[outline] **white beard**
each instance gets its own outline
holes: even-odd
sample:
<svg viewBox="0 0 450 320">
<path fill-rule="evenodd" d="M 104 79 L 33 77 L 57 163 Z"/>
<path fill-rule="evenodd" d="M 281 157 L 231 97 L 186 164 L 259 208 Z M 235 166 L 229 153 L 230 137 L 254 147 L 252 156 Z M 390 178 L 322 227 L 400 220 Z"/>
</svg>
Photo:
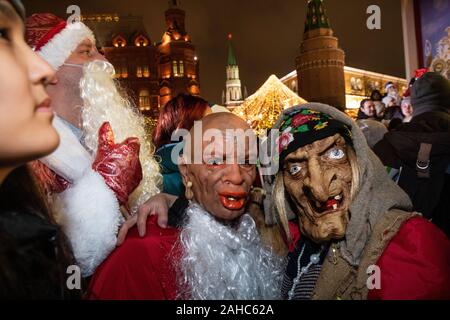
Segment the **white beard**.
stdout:
<svg viewBox="0 0 450 320">
<path fill-rule="evenodd" d="M 259 300 L 280 299 L 281 279 L 284 268 L 281 260 L 260 242 L 260 238 L 254 221 L 247 213 L 242 217 L 236 230 L 219 222 L 212 216 L 197 204 L 191 204 L 187 210 L 188 221 L 181 232 L 180 239 L 182 254 L 182 258 L 179 265 L 179 282 L 180 292 L 179 297 L 183 299 L 204 300 Z"/>
<path fill-rule="evenodd" d="M 139 206 L 155 194 L 159 192 L 158 188 L 162 182 L 162 178 L 159 172 L 159 165 L 153 157 L 154 151 L 154 147 L 148 134 L 145 130 L 145 126 L 144 117 L 138 113 L 136 107 L 127 99 L 123 98 L 118 89 L 118 86 L 113 78 L 114 72 L 114 67 L 109 62 L 97 60 L 85 65 L 83 69 L 83 76 L 80 82 L 80 91 L 84 104 L 82 108 L 82 128 L 84 135 L 86 148 L 95 155 L 97 151 L 98 141 L 98 131 L 102 124 L 107 121 L 111 124 L 117 144 L 129 137 L 137 137 L 140 142 L 140 159 L 143 171 L 143 179 L 140 184 L 130 197 L 130 206 L 132 213 L 137 212 Z"/>
</svg>

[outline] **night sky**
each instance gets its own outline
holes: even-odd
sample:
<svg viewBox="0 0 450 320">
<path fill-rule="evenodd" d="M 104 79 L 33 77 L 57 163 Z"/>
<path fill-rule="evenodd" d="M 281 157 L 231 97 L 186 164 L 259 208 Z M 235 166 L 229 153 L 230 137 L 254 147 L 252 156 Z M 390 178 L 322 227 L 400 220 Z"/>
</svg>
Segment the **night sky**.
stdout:
<svg viewBox="0 0 450 320">
<path fill-rule="evenodd" d="M 212 102 L 221 103 L 222 90 L 225 86 L 225 67 L 227 59 L 227 33 L 232 33 L 242 84 L 246 86 L 250 96 L 272 73 L 280 77 L 295 69 L 295 59 L 298 54 L 303 33 L 307 0 L 181 0 L 181 6 L 186 12 L 186 28 L 191 37 L 200 61 L 201 95 Z M 346 65 L 401 77 L 405 76 L 400 0 L 325 0 L 325 4 L 332 27 L 346 53 Z M 152 42 L 159 42 L 165 29 L 164 11 L 168 8 L 168 0 L 57 0 L 23 0 L 29 14 L 37 12 L 52 12 L 62 17 L 66 16 L 66 8 L 72 4 L 80 5 L 82 13 L 112 13 L 142 15 Z M 366 8 L 373 4 L 380 5 L 382 16 L 382 30 L 368 30 L 366 26 L 367 15 Z"/>
</svg>

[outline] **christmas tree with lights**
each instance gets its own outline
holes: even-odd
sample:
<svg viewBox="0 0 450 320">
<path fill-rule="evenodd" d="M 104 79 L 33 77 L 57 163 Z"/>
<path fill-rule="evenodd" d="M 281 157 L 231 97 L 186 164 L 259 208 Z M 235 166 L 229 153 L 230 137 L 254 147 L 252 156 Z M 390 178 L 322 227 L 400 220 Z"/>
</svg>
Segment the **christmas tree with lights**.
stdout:
<svg viewBox="0 0 450 320">
<path fill-rule="evenodd" d="M 272 127 L 279 116 L 284 110 L 295 105 L 306 103 L 308 102 L 301 98 L 278 79 L 275 75 L 271 75 L 261 88 L 257 90 L 254 94 L 246 99 L 242 105 L 236 108 L 233 112 L 248 122 L 257 134 L 261 134 L 265 129 L 269 129 Z"/>
</svg>

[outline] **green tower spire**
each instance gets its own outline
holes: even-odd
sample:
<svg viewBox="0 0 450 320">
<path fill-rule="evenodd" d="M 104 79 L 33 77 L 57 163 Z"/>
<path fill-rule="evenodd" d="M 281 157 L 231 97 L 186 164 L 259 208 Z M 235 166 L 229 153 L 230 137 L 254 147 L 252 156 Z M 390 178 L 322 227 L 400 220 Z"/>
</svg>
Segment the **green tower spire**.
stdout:
<svg viewBox="0 0 450 320">
<path fill-rule="evenodd" d="M 237 62 L 236 58 L 232 44 L 232 36 L 230 33 L 228 36 L 228 65 L 231 66 L 236 66 L 237 64 Z"/>
<path fill-rule="evenodd" d="M 330 28 L 330 23 L 328 18 L 326 14 L 326 11 L 324 7 L 323 0 L 309 0 L 307 7 L 307 15 L 305 25 L 305 32 L 316 29 L 323 28 Z"/>
</svg>

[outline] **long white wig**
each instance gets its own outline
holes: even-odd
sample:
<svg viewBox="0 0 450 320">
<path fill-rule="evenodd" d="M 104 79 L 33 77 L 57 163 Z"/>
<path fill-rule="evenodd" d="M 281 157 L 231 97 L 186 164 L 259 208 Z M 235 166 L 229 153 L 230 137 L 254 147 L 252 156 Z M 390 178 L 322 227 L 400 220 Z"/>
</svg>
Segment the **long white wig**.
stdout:
<svg viewBox="0 0 450 320">
<path fill-rule="evenodd" d="M 159 192 L 159 188 L 162 182 L 162 178 L 157 161 L 153 158 L 154 152 L 154 148 L 149 135 L 145 130 L 144 118 L 138 112 L 134 105 L 127 99 L 122 96 L 118 89 L 118 84 L 114 81 L 113 76 L 115 72 L 111 63 L 105 61 L 97 60 L 85 65 L 83 69 L 83 76 L 80 82 L 80 90 L 84 105 L 82 109 L 82 128 L 85 140 L 85 145 L 92 154 L 96 154 L 98 143 L 98 131 L 101 125 L 106 121 L 110 122 L 117 142 L 121 142 L 129 137 L 138 137 L 141 146 L 140 153 L 140 159 L 143 171 L 143 178 L 140 184 L 130 197 L 130 203 L 131 213 L 136 213 L 140 205 L 150 197 Z"/>
<path fill-rule="evenodd" d="M 284 269 L 284 264 L 281 258 L 275 255 L 272 250 L 262 244 L 254 221 L 249 214 L 242 215 L 237 228 L 222 224 L 197 204 L 191 204 L 187 210 L 187 222 L 182 231 L 180 237 L 182 256 L 178 266 L 179 286 L 180 290 L 179 297 L 183 299 L 204 300 L 258 300 L 279 299 L 281 294 L 281 281 Z"/>
</svg>

